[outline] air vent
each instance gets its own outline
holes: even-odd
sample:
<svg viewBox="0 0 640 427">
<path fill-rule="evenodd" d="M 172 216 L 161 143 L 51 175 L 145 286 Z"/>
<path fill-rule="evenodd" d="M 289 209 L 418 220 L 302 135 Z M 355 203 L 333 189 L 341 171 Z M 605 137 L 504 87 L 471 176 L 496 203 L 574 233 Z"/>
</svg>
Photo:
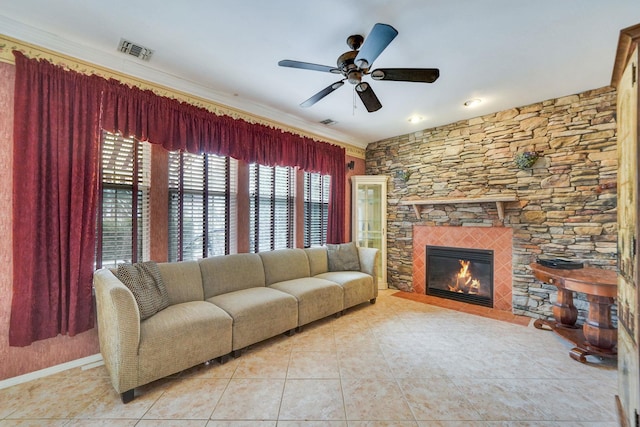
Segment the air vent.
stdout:
<svg viewBox="0 0 640 427">
<path fill-rule="evenodd" d="M 331 126 L 337 124 L 337 122 L 331 119 L 326 119 L 319 122 L 320 123 L 329 126 Z"/>
<path fill-rule="evenodd" d="M 119 51 L 133 56 L 143 60 L 148 61 L 153 53 L 153 50 L 147 48 L 121 38 L 118 48 Z"/>
</svg>

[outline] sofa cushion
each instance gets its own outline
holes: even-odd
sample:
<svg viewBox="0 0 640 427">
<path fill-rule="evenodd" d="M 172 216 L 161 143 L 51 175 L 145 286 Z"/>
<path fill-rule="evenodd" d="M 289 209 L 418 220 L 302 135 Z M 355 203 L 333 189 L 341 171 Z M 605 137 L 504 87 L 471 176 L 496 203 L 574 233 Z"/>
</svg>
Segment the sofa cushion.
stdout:
<svg viewBox="0 0 640 427">
<path fill-rule="evenodd" d="M 219 307 L 204 301 L 194 301 L 185 303 L 173 305 L 142 322 L 140 330 L 139 360 L 139 374 L 141 383 L 143 383 L 172 374 L 214 358 L 231 352 L 232 340 L 232 318 Z"/>
<path fill-rule="evenodd" d="M 343 310 L 344 293 L 342 287 L 336 283 L 319 278 L 309 277 L 279 282 L 272 285 L 270 287 L 293 295 L 298 301 L 298 326 L 303 325 L 328 316 Z"/>
<path fill-rule="evenodd" d="M 206 258 L 199 261 L 204 292 L 205 299 L 231 292 L 256 287 L 265 287 L 265 276 L 261 258 L 258 254 L 242 253 Z"/>
<path fill-rule="evenodd" d="M 261 257 L 264 267 L 266 286 L 279 282 L 305 277 L 310 277 L 310 271 L 309 262 L 306 253 L 301 249 L 281 249 L 277 250 L 261 252 L 257 255 Z"/>
<path fill-rule="evenodd" d="M 377 289 L 372 276 L 365 273 L 353 271 L 343 271 L 339 272 L 329 272 L 318 275 L 315 277 L 335 282 L 344 288 L 344 307 L 345 309 L 370 300 L 377 296 Z"/>
<path fill-rule="evenodd" d="M 319 274 L 324 273 L 328 271 L 328 264 L 327 247 L 311 247 L 303 249 L 305 252 L 309 261 L 310 271 L 310 276 L 315 276 Z"/>
<path fill-rule="evenodd" d="M 204 295 L 200 267 L 197 261 L 183 261 L 181 262 L 176 262 L 158 263 L 158 267 L 162 276 L 168 294 L 170 305 L 192 301 L 204 301 Z"/>
<path fill-rule="evenodd" d="M 358 254 L 358 250 L 354 242 L 348 242 L 350 243 L 336 244 L 327 244 L 328 267 L 329 271 L 360 271 L 360 264 Z"/>
<path fill-rule="evenodd" d="M 255 343 L 296 328 L 298 324 L 298 306 L 296 297 L 278 290 L 265 287 L 255 287 L 222 294 L 207 299 L 207 301 L 223 309 L 233 318 L 233 350 L 238 350 Z"/>
<path fill-rule="evenodd" d="M 133 294 L 139 309 L 141 321 L 146 319 L 169 306 L 169 298 L 160 272 L 156 263 L 152 261 L 132 264 L 120 264 L 117 268 L 117 278 L 128 287 Z"/>
</svg>

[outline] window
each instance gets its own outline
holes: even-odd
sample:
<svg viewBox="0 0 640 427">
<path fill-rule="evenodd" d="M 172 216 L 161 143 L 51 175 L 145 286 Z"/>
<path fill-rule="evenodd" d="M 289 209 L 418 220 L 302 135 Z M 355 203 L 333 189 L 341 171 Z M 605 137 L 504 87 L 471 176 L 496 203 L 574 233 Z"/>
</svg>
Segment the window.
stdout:
<svg viewBox="0 0 640 427">
<path fill-rule="evenodd" d="M 132 138 L 126 138 L 121 135 L 103 132 L 102 144 L 101 169 L 102 200 L 99 206 L 96 267 L 112 267 L 124 262 L 131 263 L 149 259 L 149 200 L 148 191 L 150 183 L 150 166 L 151 150 L 150 143 L 137 141 Z"/>
<path fill-rule="evenodd" d="M 194 154 L 177 151 L 169 153 L 169 261 L 192 260 L 236 252 L 236 203 L 237 161 L 227 157 L 222 157 L 211 154 Z"/>
<path fill-rule="evenodd" d="M 307 247 L 326 244 L 327 232 L 330 183 L 331 177 L 328 175 L 322 175 L 317 173 L 304 172 L 304 246 Z"/>
<path fill-rule="evenodd" d="M 294 229 L 295 169 L 290 167 L 271 167 L 262 165 L 250 164 L 250 179 L 249 191 L 250 197 L 250 252 L 255 252 L 294 247 Z"/>
</svg>

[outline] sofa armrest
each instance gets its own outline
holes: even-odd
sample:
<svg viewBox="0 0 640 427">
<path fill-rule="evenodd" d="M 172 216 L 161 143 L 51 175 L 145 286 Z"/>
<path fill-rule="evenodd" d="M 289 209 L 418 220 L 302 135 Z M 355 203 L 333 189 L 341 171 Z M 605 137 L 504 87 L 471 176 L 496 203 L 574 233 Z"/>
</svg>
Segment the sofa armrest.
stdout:
<svg viewBox="0 0 640 427">
<path fill-rule="evenodd" d="M 378 272 L 377 263 L 379 254 L 379 250 L 375 248 L 362 247 L 358 247 L 358 252 L 360 263 L 362 273 L 367 273 L 373 277 L 373 282 L 377 294 L 378 284 Z"/>
<path fill-rule="evenodd" d="M 96 311 L 98 327 L 100 350 L 114 387 L 120 394 L 138 386 L 138 350 L 140 339 L 140 316 L 138 307 L 132 292 L 108 269 L 104 268 L 95 272 L 93 278 L 96 300 Z"/>
</svg>

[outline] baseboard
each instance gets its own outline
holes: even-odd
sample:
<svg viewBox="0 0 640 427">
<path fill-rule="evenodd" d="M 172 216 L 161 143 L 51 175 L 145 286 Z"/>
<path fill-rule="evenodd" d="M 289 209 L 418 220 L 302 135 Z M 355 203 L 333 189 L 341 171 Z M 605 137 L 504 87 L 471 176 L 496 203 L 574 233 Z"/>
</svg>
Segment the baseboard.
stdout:
<svg viewBox="0 0 640 427">
<path fill-rule="evenodd" d="M 0 390 L 9 387 L 41 378 L 71 369 L 86 366 L 87 368 L 99 366 L 104 363 L 100 353 L 67 362 L 29 373 L 0 381 Z"/>
</svg>

